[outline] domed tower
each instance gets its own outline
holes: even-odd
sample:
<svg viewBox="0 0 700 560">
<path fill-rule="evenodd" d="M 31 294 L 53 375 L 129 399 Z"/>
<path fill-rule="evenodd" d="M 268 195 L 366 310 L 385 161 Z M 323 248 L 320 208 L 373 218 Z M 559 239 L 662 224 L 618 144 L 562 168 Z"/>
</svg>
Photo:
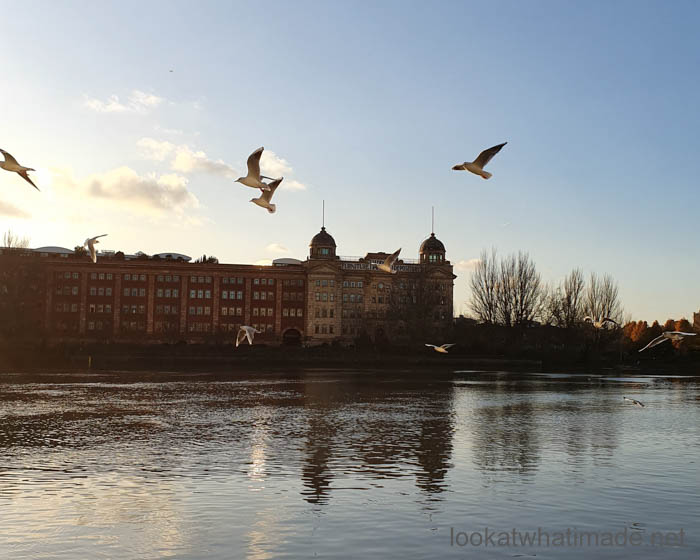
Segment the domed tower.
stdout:
<svg viewBox="0 0 700 560">
<path fill-rule="evenodd" d="M 313 237 L 310 244 L 310 259 L 336 259 L 336 244 L 333 237 L 326 231 L 325 227 L 322 227 L 320 232 Z"/>
<path fill-rule="evenodd" d="M 445 264 L 445 248 L 442 242 L 438 239 L 437 239 L 434 232 L 421 244 L 419 252 L 421 264 Z"/>
</svg>

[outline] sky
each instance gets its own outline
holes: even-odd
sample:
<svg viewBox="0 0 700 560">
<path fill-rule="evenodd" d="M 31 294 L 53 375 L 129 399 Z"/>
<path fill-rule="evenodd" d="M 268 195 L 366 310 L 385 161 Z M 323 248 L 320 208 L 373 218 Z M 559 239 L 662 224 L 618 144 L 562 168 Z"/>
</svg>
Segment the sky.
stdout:
<svg viewBox="0 0 700 560">
<path fill-rule="evenodd" d="M 627 315 L 646 320 L 689 317 L 700 308 L 699 210 L 700 50 L 698 2 L 625 1 L 433 2 L 382 1 L 208 2 L 77 2 L 0 2 L 3 12 L 14 14 L 1 24 L 0 146 L 35 171 L 38 193 L 16 175 L 0 170 L 0 230 L 28 236 L 33 247 L 55 245 L 73 248 L 89 236 L 106 233 L 101 249 L 217 256 L 221 262 L 254 263 L 281 257 L 307 258 L 309 240 L 321 228 L 323 199 L 326 228 L 336 239 L 338 255 L 355 256 L 402 247 L 401 257 L 417 258 L 419 245 L 431 232 L 431 207 L 435 206 L 435 230 L 455 268 L 455 313 L 467 312 L 469 273 L 482 250 L 496 247 L 500 254 L 528 251 L 546 282 L 557 283 L 574 267 L 616 278 Z M 244 172 L 247 155 L 264 145 L 263 173 L 286 177 L 275 195 L 275 215 L 249 202 L 257 192 L 233 181 Z M 508 141 L 488 166 L 492 179 L 450 170 L 454 164 L 473 159 L 482 149 Z"/>
</svg>

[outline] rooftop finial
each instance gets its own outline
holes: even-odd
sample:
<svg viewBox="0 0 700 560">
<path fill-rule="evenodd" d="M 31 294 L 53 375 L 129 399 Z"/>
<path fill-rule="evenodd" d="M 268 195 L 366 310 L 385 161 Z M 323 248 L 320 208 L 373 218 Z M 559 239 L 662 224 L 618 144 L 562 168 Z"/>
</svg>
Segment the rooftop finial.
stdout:
<svg viewBox="0 0 700 560">
<path fill-rule="evenodd" d="M 434 206 L 432 206 L 432 214 L 431 231 L 431 235 L 434 235 Z"/>
<path fill-rule="evenodd" d="M 322 206 L 322 229 L 326 228 L 325 227 L 325 199 L 323 199 Z"/>
</svg>

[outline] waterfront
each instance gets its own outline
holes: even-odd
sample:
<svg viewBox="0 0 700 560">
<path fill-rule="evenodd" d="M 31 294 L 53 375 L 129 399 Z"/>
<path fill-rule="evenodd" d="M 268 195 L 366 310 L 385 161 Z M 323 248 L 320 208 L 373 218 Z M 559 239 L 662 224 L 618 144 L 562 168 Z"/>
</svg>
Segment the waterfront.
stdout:
<svg viewBox="0 0 700 560">
<path fill-rule="evenodd" d="M 2 374 L 0 378 L 0 509 L 3 523 L 0 556 L 10 558 L 358 558 L 489 557 L 590 558 L 693 558 L 700 550 L 697 479 L 700 460 L 700 388 L 697 378 L 585 376 L 468 372 L 302 370 L 297 372 L 217 374 L 120 373 Z M 455 532 L 482 532 L 490 531 L 580 531 L 640 534 L 645 540 L 642 546 L 565 547 L 457 546 Z M 684 546 L 651 547 L 646 540 L 655 532 L 677 532 L 684 529 Z M 622 403 L 623 395 L 645 402 L 644 408 Z"/>
</svg>

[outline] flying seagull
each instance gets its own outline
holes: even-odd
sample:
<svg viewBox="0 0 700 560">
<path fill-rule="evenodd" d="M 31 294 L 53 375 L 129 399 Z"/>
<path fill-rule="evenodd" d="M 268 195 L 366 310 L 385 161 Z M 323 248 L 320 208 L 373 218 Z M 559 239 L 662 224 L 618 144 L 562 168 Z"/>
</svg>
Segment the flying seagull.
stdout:
<svg viewBox="0 0 700 560">
<path fill-rule="evenodd" d="M 456 344 L 444 344 L 440 346 L 438 346 L 431 344 L 425 344 L 425 346 L 433 348 L 436 352 L 443 353 L 448 353 L 448 349 L 455 345 Z"/>
<path fill-rule="evenodd" d="M 397 271 L 393 267 L 395 262 L 398 258 L 401 248 L 392 254 L 387 257 L 383 263 L 378 265 L 378 269 L 390 273 L 395 274 Z"/>
<path fill-rule="evenodd" d="M 611 323 L 616 326 L 620 326 L 617 322 L 612 319 L 608 317 L 604 317 L 597 321 L 594 320 L 589 316 L 584 317 L 584 322 L 590 322 L 596 329 L 600 329 L 604 327 L 607 323 Z"/>
<path fill-rule="evenodd" d="M 82 246 L 89 248 L 88 249 L 91 259 L 93 263 L 96 263 L 97 257 L 97 253 L 95 247 L 95 243 L 99 243 L 98 238 L 105 236 L 109 234 L 103 234 L 91 238 L 87 238 Z"/>
<path fill-rule="evenodd" d="M 276 209 L 276 205 L 271 203 L 271 199 L 280 183 L 282 182 L 283 178 L 279 178 L 267 184 L 268 190 L 263 190 L 260 197 L 251 199 L 250 202 L 257 204 L 257 205 L 267 209 L 269 213 L 275 213 Z"/>
<path fill-rule="evenodd" d="M 623 401 L 627 401 L 639 407 L 645 407 L 645 405 L 639 401 L 631 398 L 625 397 L 623 397 Z"/>
<path fill-rule="evenodd" d="M 247 176 L 243 177 L 240 177 L 235 181 L 252 188 L 258 188 L 264 191 L 269 190 L 269 186 L 260 179 L 266 179 L 273 180 L 271 178 L 260 175 L 260 161 L 264 148 L 262 147 L 253 152 L 247 159 L 247 170 L 248 168 Z"/>
<path fill-rule="evenodd" d="M 39 191 L 40 190 L 29 177 L 27 171 L 35 171 L 34 169 L 25 167 L 19 164 L 13 156 L 4 150 L 0 149 L 0 153 L 2 153 L 4 157 L 4 161 L 0 163 L 0 168 L 7 170 L 5 171 L 16 172 L 24 179 Z"/>
<path fill-rule="evenodd" d="M 253 344 L 254 335 L 261 332 L 253 327 L 244 325 L 239 328 L 235 344 L 236 347 L 247 338 L 249 345 Z"/>
<path fill-rule="evenodd" d="M 658 345 L 668 340 L 676 341 L 677 342 L 682 341 L 685 337 L 696 336 L 696 333 L 689 333 L 678 331 L 665 331 L 660 336 L 654 339 L 648 344 L 643 348 L 638 351 L 643 353 L 643 351 Z"/>
<path fill-rule="evenodd" d="M 465 170 L 481 176 L 484 179 L 489 179 L 492 175 L 492 174 L 483 170 L 483 169 L 489 162 L 508 142 L 504 142 L 504 143 L 494 146 L 481 152 L 474 162 L 465 162 L 461 164 L 458 164 L 452 167 L 453 170 Z"/>
</svg>

